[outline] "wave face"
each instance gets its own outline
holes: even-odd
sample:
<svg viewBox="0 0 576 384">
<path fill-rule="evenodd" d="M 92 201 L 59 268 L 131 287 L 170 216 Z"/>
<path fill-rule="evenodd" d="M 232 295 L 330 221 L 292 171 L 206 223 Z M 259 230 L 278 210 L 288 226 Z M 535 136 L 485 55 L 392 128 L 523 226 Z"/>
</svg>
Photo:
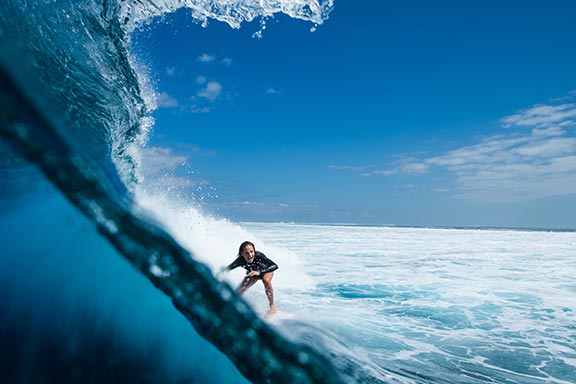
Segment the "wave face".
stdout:
<svg viewBox="0 0 576 384">
<path fill-rule="evenodd" d="M 61 217 L 67 210 L 45 211 L 55 198 L 45 178 L 92 222 L 98 231 L 127 261 L 159 290 L 165 294 L 197 331 L 231 360 L 242 375 L 252 382 L 295 383 L 331 383 L 367 381 L 370 376 L 351 358 L 331 359 L 331 352 L 301 340 L 288 340 L 263 321 L 228 285 L 215 279 L 210 269 L 203 263 L 202 246 L 184 248 L 162 214 L 170 209 L 159 209 L 151 219 L 149 196 L 138 198 L 138 152 L 153 124 L 148 114 L 154 105 L 154 95 L 145 76 L 138 69 L 129 51 L 130 33 L 138 26 L 185 6 L 197 20 L 216 19 L 238 28 L 242 22 L 280 12 L 319 24 L 326 18 L 332 6 L 331 0 L 267 1 L 141 1 L 35 2 L 9 0 L 4 2 L 0 22 L 0 134 L 3 139 L 0 150 L 14 160 L 2 163 L 1 173 L 7 176 L 16 166 L 20 171 L 8 181 L 15 192 L 7 196 L 9 206 L 13 197 L 30 190 L 45 191 L 33 194 L 24 204 L 52 217 Z M 67 381 L 35 360 L 34 356 L 51 355 L 55 366 L 80 366 L 76 360 L 83 345 L 97 350 L 99 354 L 83 361 L 93 380 L 106 381 L 106 377 L 94 378 L 94 372 L 103 372 L 102 366 L 90 367 L 91 359 L 99 360 L 103 351 L 115 352 L 118 342 L 115 329 L 100 333 L 108 342 L 101 342 L 97 334 L 91 338 L 77 336 L 71 343 L 59 347 L 59 337 L 28 338 L 24 345 L 18 342 L 18 332 L 8 326 L 29 323 L 48 334 L 57 327 L 60 335 L 67 335 L 66 328 L 56 321 L 36 322 L 35 318 L 54 311 L 50 316 L 61 316 L 64 299 L 52 300 L 55 306 L 39 310 L 20 311 L 23 297 L 30 297 L 32 309 L 36 307 L 36 300 L 49 285 L 56 289 L 61 271 L 47 268 L 45 278 L 50 284 L 29 287 L 9 273 L 6 280 L 7 292 L 15 292 L 8 308 L 19 308 L 15 312 L 32 320 L 24 322 L 11 312 L 3 312 L 3 334 L 16 335 L 5 348 L 17 350 L 15 366 L 28 373 L 14 373 L 3 365 L 1 374 L 18 382 L 45 381 Z M 41 237 L 46 243 L 28 249 L 32 257 L 22 258 L 18 255 L 31 235 L 21 224 L 21 231 L 11 236 L 10 252 L 2 261 L 9 271 L 16 265 L 26 270 L 39 270 L 65 227 L 48 228 L 55 236 Z M 76 335 L 94 327 L 90 304 L 84 304 Z M 116 374 L 125 375 L 142 356 L 129 350 L 133 357 Z M 92 252 L 85 252 L 86 256 L 67 254 L 63 268 L 79 258 L 99 258 Z M 16 221 L 36 216 L 22 210 L 9 214 Z M 68 372 L 71 383 L 86 375 L 84 371 Z M 65 238 L 66 243 L 83 242 L 85 237 Z M 29 371 L 31 367 L 46 374 L 36 377 Z M 78 301 L 91 304 L 92 298 L 87 294 Z M 200 221 L 211 221 L 195 211 Z M 191 237 L 202 237 L 196 228 Z M 156 383 L 151 372 L 146 380 Z M 26 347 L 41 339 L 33 349 Z M 30 166 L 41 171 L 41 178 Z M 104 366 L 119 366 L 108 361 Z"/>
<path fill-rule="evenodd" d="M 274 383 L 573 383 L 576 376 L 574 334 L 574 233 L 513 232 L 303 226 L 280 224 L 235 224 L 205 215 L 188 201 L 181 201 L 139 177 L 145 165 L 139 154 L 154 123 L 148 114 L 154 107 L 154 92 L 130 51 L 130 35 L 137 27 L 184 7 L 201 23 L 213 18 L 238 29 L 242 23 L 279 12 L 320 25 L 326 19 L 333 5 L 331 0 L 109 1 L 59 2 L 5 0 L 0 18 L 0 163 L 1 180 L 0 231 L 4 236 L 0 263 L 0 378 L 9 383 L 51 382 Z M 254 288 L 240 300 L 227 283 L 238 284 L 237 275 L 222 283 L 214 278 L 213 271 L 230 261 L 230 248 L 249 238 L 283 267 L 275 279 L 278 301 L 291 314 L 269 324 L 261 319 L 263 293 Z M 318 262 L 313 269 L 306 260 Z"/>
</svg>

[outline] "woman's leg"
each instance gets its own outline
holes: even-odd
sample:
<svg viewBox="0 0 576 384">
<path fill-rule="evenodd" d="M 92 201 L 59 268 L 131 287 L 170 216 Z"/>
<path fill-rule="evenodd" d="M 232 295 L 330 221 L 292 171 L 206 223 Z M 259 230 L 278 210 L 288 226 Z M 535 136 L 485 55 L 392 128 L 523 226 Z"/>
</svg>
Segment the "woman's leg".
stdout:
<svg viewBox="0 0 576 384">
<path fill-rule="evenodd" d="M 240 285 L 236 290 L 237 293 L 241 295 L 242 294 L 248 289 L 256 283 L 258 279 L 258 277 L 245 277 Z"/>
<path fill-rule="evenodd" d="M 270 272 L 262 276 L 262 281 L 264 285 L 266 295 L 269 301 L 270 308 L 268 312 L 267 317 L 268 317 L 272 315 L 277 312 L 276 311 L 275 307 L 274 300 L 273 288 L 271 283 L 272 277 L 273 279 L 274 272 Z"/>
</svg>

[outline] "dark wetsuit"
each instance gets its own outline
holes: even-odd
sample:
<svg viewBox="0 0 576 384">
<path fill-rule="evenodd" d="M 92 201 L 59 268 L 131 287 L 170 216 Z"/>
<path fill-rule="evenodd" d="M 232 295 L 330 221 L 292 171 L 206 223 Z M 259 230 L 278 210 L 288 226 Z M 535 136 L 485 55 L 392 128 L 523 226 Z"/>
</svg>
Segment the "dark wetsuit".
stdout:
<svg viewBox="0 0 576 384">
<path fill-rule="evenodd" d="M 238 267 L 243 267 L 248 273 L 252 271 L 260 271 L 258 278 L 262 278 L 263 275 L 267 273 L 272 272 L 278 269 L 278 265 L 271 260 L 266 257 L 262 252 L 256 251 L 253 263 L 247 263 L 242 256 L 238 256 L 230 265 L 225 268 L 228 270 L 232 270 Z"/>
</svg>

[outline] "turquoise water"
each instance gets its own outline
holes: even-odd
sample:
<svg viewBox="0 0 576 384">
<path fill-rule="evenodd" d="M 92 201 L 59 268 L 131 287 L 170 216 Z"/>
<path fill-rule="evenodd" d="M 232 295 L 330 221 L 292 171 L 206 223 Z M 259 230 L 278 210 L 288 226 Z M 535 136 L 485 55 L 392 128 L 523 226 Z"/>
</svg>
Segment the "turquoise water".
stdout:
<svg viewBox="0 0 576 384">
<path fill-rule="evenodd" d="M 431 228 L 410 228 L 246 223 L 245 227 L 257 235 L 259 240 L 298 254 L 302 261 L 302 267 L 314 281 L 313 288 L 289 293 L 281 297 L 283 305 L 306 321 L 336 334 L 347 348 L 371 363 L 374 370 L 384 376 L 393 372 L 400 378 L 419 383 L 572 383 L 576 380 L 576 341 L 573 336 L 576 316 L 576 261 L 571 257 L 576 251 L 576 232 Z"/>
<path fill-rule="evenodd" d="M 0 212 L 3 246 L 0 268 L 2 291 L 0 377 L 11 383 L 53 382 L 358 383 L 404 382 L 425 383 L 575 383 L 576 351 L 574 335 L 576 234 L 572 232 L 470 230 L 235 223 L 206 215 L 192 203 L 172 197 L 138 175 L 153 164 L 141 163 L 141 151 L 153 122 L 149 116 L 153 94 L 130 51 L 129 36 L 135 27 L 187 5 L 197 19 L 215 18 L 237 27 L 244 21 L 281 11 L 293 17 L 321 23 L 332 6 L 331 1 L 149 2 L 32 3 L 9 0 L 0 16 L 0 143 L 2 183 Z M 255 287 L 241 300 L 232 291 L 242 277 L 241 270 L 216 279 L 214 272 L 231 261 L 236 245 L 248 238 L 281 266 L 274 280 L 280 314 L 270 323 L 262 319 L 267 305 L 261 289 Z"/>
</svg>

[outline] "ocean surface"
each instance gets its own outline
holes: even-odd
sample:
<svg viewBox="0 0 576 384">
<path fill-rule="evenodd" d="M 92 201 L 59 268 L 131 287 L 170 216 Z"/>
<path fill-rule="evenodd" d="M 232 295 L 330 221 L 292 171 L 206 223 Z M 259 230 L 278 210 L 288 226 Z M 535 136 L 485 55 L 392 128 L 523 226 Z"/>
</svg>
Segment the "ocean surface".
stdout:
<svg viewBox="0 0 576 384">
<path fill-rule="evenodd" d="M 197 21 L 218 20 L 239 29 L 242 23 L 281 12 L 293 18 L 310 21 L 312 27 L 325 21 L 333 5 L 331 0 L 143 1 L 30 2 L 22 0 L 5 0 L 0 15 L 0 225 L 3 246 L 0 258 L 0 383 L 555 383 L 576 383 L 576 232 L 511 230 L 376 227 L 271 223 L 237 223 L 207 214 L 195 203 L 169 193 L 171 187 L 142 177 L 154 165 L 142 161 L 142 153 L 154 124 L 155 93 L 140 61 L 131 51 L 130 33 L 177 9 L 186 8 Z M 243 276 L 240 270 L 216 277 L 216 272 L 233 260 L 239 243 L 248 240 L 281 266 L 273 278 L 279 314 L 265 321 L 267 303 L 261 285 L 256 285 L 241 299 L 233 291 Z"/>
<path fill-rule="evenodd" d="M 297 255 L 306 278 L 311 278 L 312 286 L 301 289 L 297 285 L 278 290 L 279 308 L 295 314 L 296 318 L 325 332 L 336 350 L 363 360 L 373 376 L 384 383 L 391 374 L 401 382 L 430 383 L 576 383 L 576 259 L 576 232 L 374 227 L 258 223 L 242 225 L 262 241 Z"/>
</svg>

